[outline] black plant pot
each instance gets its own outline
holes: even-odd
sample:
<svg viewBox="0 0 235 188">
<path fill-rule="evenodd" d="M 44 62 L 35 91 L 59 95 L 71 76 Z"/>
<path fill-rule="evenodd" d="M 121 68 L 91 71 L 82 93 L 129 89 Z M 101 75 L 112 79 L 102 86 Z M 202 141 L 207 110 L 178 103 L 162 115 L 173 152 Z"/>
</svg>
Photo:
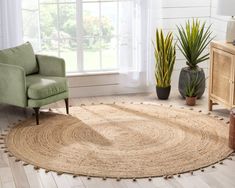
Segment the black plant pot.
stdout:
<svg viewBox="0 0 235 188">
<path fill-rule="evenodd" d="M 167 100 L 169 97 L 171 89 L 171 86 L 164 88 L 156 86 L 156 91 L 157 95 L 160 100 Z"/>
<path fill-rule="evenodd" d="M 202 79 L 203 81 L 200 83 L 199 88 L 198 94 L 197 96 L 198 100 L 204 94 L 205 88 L 205 74 L 203 69 L 198 67 L 199 68 L 193 69 L 188 68 L 190 67 L 184 67 L 186 68 L 182 68 L 180 73 L 178 87 L 180 93 L 183 98 L 187 97 L 186 96 L 185 92 L 186 88 L 186 83 L 189 83 L 193 76 L 195 78 L 197 75 L 198 77 L 198 79 Z"/>
</svg>

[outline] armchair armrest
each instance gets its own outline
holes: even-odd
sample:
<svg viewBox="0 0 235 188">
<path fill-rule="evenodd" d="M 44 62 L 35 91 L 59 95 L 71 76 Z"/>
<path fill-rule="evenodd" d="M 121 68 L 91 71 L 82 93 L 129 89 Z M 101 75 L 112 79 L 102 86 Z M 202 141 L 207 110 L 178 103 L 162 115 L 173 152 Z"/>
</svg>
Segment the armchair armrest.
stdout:
<svg viewBox="0 0 235 188">
<path fill-rule="evenodd" d="M 56 57 L 43 55 L 36 55 L 36 58 L 39 65 L 39 74 L 47 76 L 65 77 L 66 73 L 65 68 L 65 63 L 64 59 Z"/>
<path fill-rule="evenodd" d="M 24 69 L 22 67 L 13 65 L 5 64 L 0 63 L 0 103 L 4 103 L 18 106 L 22 107 L 26 107 L 27 105 L 26 85 L 26 78 Z"/>
</svg>

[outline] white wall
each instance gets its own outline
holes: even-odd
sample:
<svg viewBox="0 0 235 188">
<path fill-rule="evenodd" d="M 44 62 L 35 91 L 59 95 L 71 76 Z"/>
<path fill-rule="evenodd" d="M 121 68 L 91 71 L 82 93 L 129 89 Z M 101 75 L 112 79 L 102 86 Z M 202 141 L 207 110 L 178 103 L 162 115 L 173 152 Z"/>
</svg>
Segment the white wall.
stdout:
<svg viewBox="0 0 235 188">
<path fill-rule="evenodd" d="M 0 18 L 0 40 L 1 42 L 3 40 L 2 38 L 3 36 L 2 31 L 1 27 L 2 29 L 2 23 L 1 22 L 2 22 Z M 2 43 L 0 42 L 0 49 L 2 49 Z"/>
<path fill-rule="evenodd" d="M 211 0 L 211 20 L 213 31 L 214 31 L 214 35 L 216 36 L 215 40 L 225 40 L 227 24 L 227 22 L 230 18 L 226 16 L 221 16 L 216 14 L 217 2 L 217 0 Z"/>
<path fill-rule="evenodd" d="M 120 94 L 141 93 L 148 90 L 150 88 L 144 87 L 146 88 L 130 87 L 120 86 L 120 79 L 126 80 L 125 75 L 121 75 L 118 73 L 107 73 L 103 74 L 99 73 L 96 74 L 85 75 L 75 76 L 77 75 L 68 77 L 69 85 L 70 96 L 73 97 L 97 96 L 108 95 Z"/>
</svg>

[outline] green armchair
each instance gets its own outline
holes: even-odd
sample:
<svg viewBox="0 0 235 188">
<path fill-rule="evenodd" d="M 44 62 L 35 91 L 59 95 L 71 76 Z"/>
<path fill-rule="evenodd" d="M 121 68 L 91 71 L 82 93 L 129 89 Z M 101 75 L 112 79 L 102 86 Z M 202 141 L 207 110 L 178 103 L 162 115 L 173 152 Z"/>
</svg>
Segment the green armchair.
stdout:
<svg viewBox="0 0 235 188">
<path fill-rule="evenodd" d="M 37 126 L 39 123 L 39 113 L 40 107 L 56 102 L 60 100 L 65 100 L 67 114 L 69 113 L 68 96 L 69 97 L 67 80 L 65 76 L 65 63 L 63 59 L 55 57 L 42 55 L 35 55 L 31 45 L 28 41 L 27 43 L 21 45 L 13 48 L 2 50 L 0 52 L 0 103 L 4 103 L 21 107 L 26 107 L 33 108 L 35 112 Z"/>
</svg>

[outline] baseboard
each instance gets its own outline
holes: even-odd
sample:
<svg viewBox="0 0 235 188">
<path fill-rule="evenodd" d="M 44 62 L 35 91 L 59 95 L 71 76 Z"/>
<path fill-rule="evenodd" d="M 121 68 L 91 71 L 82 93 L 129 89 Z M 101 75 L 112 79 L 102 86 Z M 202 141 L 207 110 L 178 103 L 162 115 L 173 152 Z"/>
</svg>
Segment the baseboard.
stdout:
<svg viewBox="0 0 235 188">
<path fill-rule="evenodd" d="M 141 93 L 145 93 L 152 92 L 153 88 L 149 87 L 138 87 L 134 88 L 122 87 L 118 84 L 113 84 L 115 85 L 105 85 L 95 86 L 81 87 L 77 87 L 69 88 L 70 97 L 73 98 L 83 97 L 100 96 L 113 95 L 128 94 Z"/>
</svg>

